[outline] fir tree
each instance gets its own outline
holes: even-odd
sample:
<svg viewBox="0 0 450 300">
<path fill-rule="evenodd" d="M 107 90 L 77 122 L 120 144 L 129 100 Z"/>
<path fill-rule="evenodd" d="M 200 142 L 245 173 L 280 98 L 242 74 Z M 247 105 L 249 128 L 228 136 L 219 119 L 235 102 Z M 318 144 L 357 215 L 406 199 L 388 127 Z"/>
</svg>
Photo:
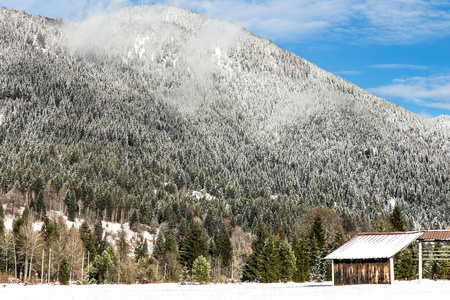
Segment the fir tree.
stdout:
<svg viewBox="0 0 450 300">
<path fill-rule="evenodd" d="M 260 278 L 260 282 L 267 283 L 274 282 L 278 282 L 281 278 L 282 261 L 281 260 L 279 250 L 279 245 L 280 243 L 277 237 L 271 234 L 270 234 L 264 245 L 264 247 L 261 256 L 259 276 Z"/>
<path fill-rule="evenodd" d="M 296 270 L 296 257 L 293 250 L 291 246 L 285 238 L 279 245 L 279 247 L 278 251 L 281 263 L 280 274 L 280 280 L 286 283 L 287 282 L 292 280 L 293 278 L 294 273 Z"/>
<path fill-rule="evenodd" d="M 217 236 L 215 243 L 217 250 L 218 254 L 221 258 L 223 268 L 224 267 L 229 267 L 231 264 L 233 257 L 233 249 L 231 241 L 227 231 L 226 231 L 225 227 L 222 227 Z"/>
<path fill-rule="evenodd" d="M 134 256 L 137 263 L 141 258 L 147 259 L 148 257 L 148 248 L 147 239 L 146 239 L 141 236 L 140 237 L 134 251 Z"/>
<path fill-rule="evenodd" d="M 158 260 L 162 259 L 162 257 L 165 251 L 164 247 L 165 243 L 165 240 L 163 235 L 161 231 L 160 231 L 156 239 L 155 245 L 153 249 L 153 257 Z"/>
<path fill-rule="evenodd" d="M 68 190 L 65 197 L 64 202 L 67 206 L 68 218 L 70 221 L 74 221 L 77 213 L 77 205 L 76 201 L 75 194 L 72 190 Z"/>
<path fill-rule="evenodd" d="M 264 247 L 268 234 L 266 229 L 263 223 L 260 221 L 257 229 L 256 236 L 252 242 L 252 254 L 249 255 L 246 263 L 243 269 L 243 280 L 254 281 L 259 278 L 260 274 L 262 255 Z"/>
<path fill-rule="evenodd" d="M 320 251 L 324 248 L 325 244 L 325 236 L 323 224 L 321 214 L 317 213 L 312 224 L 310 232 L 310 237 L 315 239 L 315 240 Z"/>
<path fill-rule="evenodd" d="M 293 251 L 296 257 L 296 269 L 293 275 L 293 281 L 298 282 L 304 282 L 309 280 L 310 268 L 310 259 L 308 255 L 309 254 L 308 241 L 305 233 L 303 232 L 300 239 L 295 234 L 293 239 L 292 244 Z"/>
<path fill-rule="evenodd" d="M 65 256 L 61 259 L 60 263 L 59 274 L 59 278 L 60 284 L 64 285 L 68 285 L 69 283 L 70 275 L 69 268 L 69 264 L 66 257 Z"/>
<path fill-rule="evenodd" d="M 395 268 L 395 276 L 394 278 L 401 280 L 410 280 L 415 279 L 416 269 L 414 266 L 413 261 L 414 263 L 412 249 L 408 247 L 399 253 L 397 253 L 395 261 L 396 261 Z"/>
<path fill-rule="evenodd" d="M 197 281 L 201 284 L 207 283 L 210 279 L 210 265 L 206 259 L 201 255 L 194 260 L 192 269 L 193 279 Z"/>
<path fill-rule="evenodd" d="M 97 254 L 95 238 L 91 229 L 86 221 L 84 221 L 80 227 L 79 231 L 80 237 L 83 243 L 85 251 L 89 253 L 90 258 L 94 259 Z"/>
<path fill-rule="evenodd" d="M 400 208 L 398 202 L 396 202 L 394 209 L 391 215 L 390 216 L 389 220 L 391 224 L 394 231 L 398 231 L 401 232 L 406 231 L 406 228 L 402 213 Z"/>
<path fill-rule="evenodd" d="M 188 231 L 185 237 L 183 242 L 183 246 L 180 252 L 181 262 L 190 270 L 192 269 L 193 263 L 196 258 L 200 256 L 207 256 L 208 247 L 207 246 L 207 241 L 203 237 L 202 231 L 200 226 L 197 222 L 193 222 Z"/>
</svg>

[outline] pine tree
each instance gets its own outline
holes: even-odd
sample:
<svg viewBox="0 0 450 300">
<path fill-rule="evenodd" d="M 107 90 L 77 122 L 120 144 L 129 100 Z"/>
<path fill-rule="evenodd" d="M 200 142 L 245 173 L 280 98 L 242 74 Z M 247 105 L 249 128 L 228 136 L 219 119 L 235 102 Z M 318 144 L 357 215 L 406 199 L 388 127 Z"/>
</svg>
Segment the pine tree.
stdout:
<svg viewBox="0 0 450 300">
<path fill-rule="evenodd" d="M 61 259 L 60 263 L 59 274 L 59 278 L 60 284 L 64 285 L 68 285 L 69 284 L 70 274 L 69 269 L 69 265 L 66 257 L 65 256 Z"/>
<path fill-rule="evenodd" d="M 413 261 L 413 256 L 412 249 L 409 247 L 406 248 L 396 255 L 395 274 L 395 278 L 401 280 L 411 280 L 415 278 L 415 269 L 413 265 L 414 259 Z"/>
<path fill-rule="evenodd" d="M 148 253 L 148 248 L 147 239 L 146 239 L 141 236 L 140 237 L 134 251 L 135 261 L 137 262 L 142 258 L 147 259 L 149 254 Z"/>
<path fill-rule="evenodd" d="M 257 229 L 256 236 L 252 242 L 252 254 L 249 255 L 246 263 L 243 269 L 243 279 L 247 281 L 254 281 L 258 279 L 260 275 L 261 263 L 262 255 L 265 243 L 268 236 L 267 230 L 262 222 L 260 221 Z"/>
<path fill-rule="evenodd" d="M 156 239 L 155 245 L 153 249 L 153 257 L 158 260 L 162 259 L 162 257 L 165 251 L 164 247 L 165 243 L 165 240 L 163 235 L 161 231 L 160 231 Z"/>
<path fill-rule="evenodd" d="M 285 238 L 281 243 L 280 243 L 278 252 L 280 257 L 281 265 L 280 276 L 280 280 L 286 283 L 287 282 L 292 280 L 293 278 L 294 273 L 296 270 L 296 257 L 293 250 L 291 246 Z"/>
<path fill-rule="evenodd" d="M 193 279 L 197 281 L 201 284 L 207 283 L 210 279 L 210 265 L 204 256 L 201 255 L 194 260 L 192 269 Z"/>
<path fill-rule="evenodd" d="M 310 232 L 310 237 L 315 239 L 315 240 L 320 251 L 324 248 L 325 244 L 325 236 L 323 224 L 321 214 L 317 213 L 312 224 Z"/>
<path fill-rule="evenodd" d="M 402 213 L 400 208 L 398 202 L 396 202 L 394 209 L 391 215 L 390 216 L 389 220 L 391 224 L 394 231 L 398 231 L 401 232 L 406 231 L 406 228 Z"/>
<path fill-rule="evenodd" d="M 216 239 L 215 243 L 217 250 L 219 256 L 220 256 L 222 263 L 222 267 L 226 267 L 225 268 L 230 266 L 233 258 L 233 249 L 230 237 L 229 237 L 228 233 L 225 228 L 226 227 L 222 227 Z"/>
<path fill-rule="evenodd" d="M 164 247 L 164 251 L 162 255 L 162 262 L 167 268 L 166 280 L 174 281 L 178 281 L 181 269 L 179 262 L 179 256 L 177 244 L 176 239 L 172 234 L 168 234 L 165 240 Z"/>
<path fill-rule="evenodd" d="M 187 234 L 184 239 L 183 244 L 180 255 L 181 257 L 181 262 L 190 270 L 192 269 L 193 263 L 196 258 L 200 256 L 206 257 L 208 250 L 207 241 L 203 237 L 202 230 L 199 224 L 195 222 L 193 222 L 188 230 Z"/>
<path fill-rule="evenodd" d="M 279 248 L 280 243 L 277 237 L 272 234 L 270 234 L 264 245 L 263 250 L 261 254 L 260 269 L 259 273 L 260 281 L 264 283 L 277 282 L 281 279 L 282 262 L 280 257 Z"/>
<path fill-rule="evenodd" d="M 91 229 L 86 221 L 84 221 L 80 227 L 79 231 L 80 237 L 83 243 L 85 251 L 87 251 L 88 252 L 91 259 L 95 258 L 97 254 L 95 238 Z"/>
<path fill-rule="evenodd" d="M 128 245 L 126 239 L 125 231 L 122 225 L 121 228 L 119 242 L 118 249 L 119 255 L 121 262 L 124 262 L 128 257 Z"/>
<path fill-rule="evenodd" d="M 68 190 L 65 196 L 64 202 L 67 206 L 68 218 L 70 221 L 74 221 L 77 213 L 77 205 L 76 201 L 75 194 L 72 190 Z"/>
<path fill-rule="evenodd" d="M 309 280 L 310 270 L 310 260 L 309 255 L 308 241 L 305 232 L 303 232 L 300 239 L 295 234 L 293 239 L 292 244 L 293 251 L 296 257 L 296 269 L 293 275 L 293 281 L 298 282 L 304 282 Z"/>
</svg>

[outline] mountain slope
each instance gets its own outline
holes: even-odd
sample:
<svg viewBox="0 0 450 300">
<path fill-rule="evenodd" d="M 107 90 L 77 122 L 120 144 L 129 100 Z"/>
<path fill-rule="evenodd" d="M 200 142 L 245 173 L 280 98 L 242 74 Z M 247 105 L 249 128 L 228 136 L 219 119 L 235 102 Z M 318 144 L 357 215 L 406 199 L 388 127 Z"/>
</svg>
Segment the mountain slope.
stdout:
<svg viewBox="0 0 450 300">
<path fill-rule="evenodd" d="M 393 199 L 402 203 L 410 225 L 417 228 L 447 226 L 449 218 L 449 179 L 450 135 L 448 129 L 438 123 L 431 123 L 393 104 L 378 98 L 294 55 L 232 24 L 206 18 L 192 12 L 165 6 L 127 8 L 108 15 L 95 17 L 79 24 L 65 24 L 44 18 L 2 9 L 0 21 L 2 30 L 0 72 L 1 85 L 0 130 L 0 181 L 5 192 L 16 187 L 24 192 L 32 189 L 32 183 L 39 179 L 53 187 L 61 201 L 70 202 L 67 191 L 73 191 L 80 213 L 105 211 L 111 220 L 130 216 L 134 207 L 140 210 L 141 221 L 149 224 L 153 218 L 163 222 L 168 217 L 160 210 L 161 202 L 187 195 L 189 190 L 205 190 L 219 199 L 227 199 L 229 205 L 223 207 L 222 215 L 253 227 L 254 219 L 260 215 L 275 227 L 280 217 L 270 217 L 271 211 L 241 211 L 256 198 L 268 199 L 270 208 L 285 205 L 294 212 L 316 205 L 332 206 L 339 214 L 351 214 L 361 226 L 368 226 L 389 210 Z M 281 221 L 292 225 L 295 219 Z"/>
</svg>

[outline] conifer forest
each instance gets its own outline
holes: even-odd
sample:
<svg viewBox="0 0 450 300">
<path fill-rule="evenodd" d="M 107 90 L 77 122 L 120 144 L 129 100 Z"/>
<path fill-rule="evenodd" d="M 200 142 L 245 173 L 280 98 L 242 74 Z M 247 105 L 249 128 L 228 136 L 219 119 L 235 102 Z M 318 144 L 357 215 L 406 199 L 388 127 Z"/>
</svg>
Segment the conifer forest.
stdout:
<svg viewBox="0 0 450 300">
<path fill-rule="evenodd" d="M 12 276 L 29 282 L 48 281 L 91 283 L 180 282 L 195 280 L 201 283 L 234 281 L 285 282 L 323 281 L 331 279 L 331 266 L 322 258 L 361 231 L 444 229 L 450 225 L 450 125 L 450 119 L 427 120 L 375 96 L 295 55 L 235 25 L 176 8 L 156 5 L 129 8 L 78 23 L 68 23 L 0 7 L 0 204 L 0 276 Z M 407 249 L 396 258 L 398 278 L 410 279 L 416 276 L 414 251 Z M 430 278 L 450 278 L 448 261 L 425 265 L 424 273 Z M 104 231 L 105 223 L 123 224 L 115 237 L 108 237 Z M 126 227 L 135 233 L 132 244 L 126 237 Z M 79 227 L 68 227 L 67 222 L 82 220 Z"/>
</svg>

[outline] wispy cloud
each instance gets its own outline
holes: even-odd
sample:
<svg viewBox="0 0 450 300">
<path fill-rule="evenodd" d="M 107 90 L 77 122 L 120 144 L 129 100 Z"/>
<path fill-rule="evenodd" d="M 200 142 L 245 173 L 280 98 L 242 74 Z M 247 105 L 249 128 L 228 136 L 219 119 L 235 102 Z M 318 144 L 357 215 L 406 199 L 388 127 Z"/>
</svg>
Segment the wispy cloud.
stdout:
<svg viewBox="0 0 450 300">
<path fill-rule="evenodd" d="M 45 1 L 39 0 L 23 0 L 19 1 L 15 0 L 2 0 L 0 6 L 5 6 L 9 8 L 13 8 L 19 10 L 23 10 L 27 12 L 53 18 L 61 18 L 70 21 L 81 21 L 92 15 L 110 12 L 128 6 L 132 6 L 132 5 L 143 1 L 121 0 L 75 0 L 77 1 L 69 0 L 49 0 Z"/>
<path fill-rule="evenodd" d="M 259 35 L 272 40 L 293 42 L 317 40 L 345 40 L 355 43 L 402 44 L 415 43 L 431 39 L 450 35 L 450 2 L 446 0 L 339 0 L 217 0 L 76 0 L 21 0 L 3 0 L 1 5 L 51 17 L 60 17 L 66 20 L 80 20 L 92 14 L 138 4 L 167 4 L 193 10 L 208 16 L 227 20 L 237 23 Z"/>
<path fill-rule="evenodd" d="M 408 102 L 412 102 L 420 106 L 450 110 L 450 76 L 431 76 L 429 77 L 412 77 L 404 79 L 395 79 L 392 84 L 369 89 L 369 91 L 379 96 L 387 98 L 398 98 Z"/>
<path fill-rule="evenodd" d="M 339 1 L 327 0 L 270 0 L 252 1 L 230 0 L 162 0 L 157 2 L 188 8 L 209 16 L 224 19 L 241 24 L 257 34 L 276 40 L 299 41 L 311 39 L 347 39 L 352 42 L 359 43 L 404 44 L 414 43 L 432 38 L 450 35 L 450 5 L 449 1 L 399 0 L 343 0 Z"/>
<path fill-rule="evenodd" d="M 384 69 L 401 69 L 420 70 L 425 70 L 429 69 L 429 67 L 424 65 L 403 64 L 378 64 L 370 66 L 373 68 Z"/>
<path fill-rule="evenodd" d="M 342 71 L 332 72 L 337 75 L 360 75 L 361 73 L 360 71 L 352 70 L 343 70 L 345 71 Z"/>
</svg>

